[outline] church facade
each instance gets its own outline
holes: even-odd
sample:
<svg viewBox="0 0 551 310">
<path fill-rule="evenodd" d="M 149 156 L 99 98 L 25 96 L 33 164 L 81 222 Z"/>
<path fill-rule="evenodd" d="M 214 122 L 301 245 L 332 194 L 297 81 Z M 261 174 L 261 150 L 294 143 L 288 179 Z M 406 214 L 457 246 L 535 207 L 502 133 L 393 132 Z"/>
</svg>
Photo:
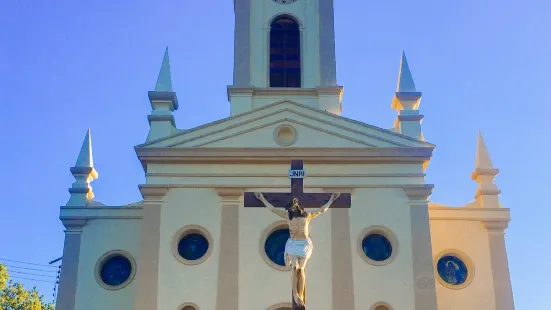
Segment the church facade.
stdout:
<svg viewBox="0 0 551 310">
<path fill-rule="evenodd" d="M 177 129 L 173 113 L 180 106 L 171 81 L 168 48 L 165 54 L 155 89 L 148 94 L 152 109 L 148 119 L 151 129 L 144 143 L 134 148 L 146 174 L 146 183 L 138 185 L 144 200 L 121 206 L 108 206 L 96 200 L 90 183 L 99 177 L 93 163 L 91 134 L 87 133 L 76 163 L 71 172 L 75 178 L 68 203 L 60 209 L 60 218 L 66 229 L 57 310 L 133 309 L 140 310 L 291 310 L 291 272 L 283 263 L 283 253 L 288 235 L 286 223 L 265 208 L 248 206 L 244 198 L 254 192 L 271 193 L 290 192 L 290 162 L 301 160 L 304 166 L 303 190 L 305 194 L 346 193 L 350 199 L 348 207 L 332 208 L 312 221 L 310 229 L 314 250 L 306 268 L 306 308 L 318 310 L 393 310 L 514 309 L 504 236 L 510 217 L 509 209 L 503 207 L 498 200 L 500 192 L 493 180 L 499 171 L 494 167 L 481 135 L 471 178 L 479 184 L 474 201 L 461 207 L 450 207 L 429 202 L 434 185 L 425 183 L 425 173 L 435 146 L 424 140 L 419 109 L 422 94 L 416 88 L 404 53 L 401 60 L 396 92 L 390 106 L 398 113 L 393 128 L 383 129 L 341 116 L 343 88 L 337 84 L 334 38 L 333 0 L 234 0 L 235 22 L 234 84 L 227 88 L 231 111 L 227 118 L 192 129 Z"/>
</svg>

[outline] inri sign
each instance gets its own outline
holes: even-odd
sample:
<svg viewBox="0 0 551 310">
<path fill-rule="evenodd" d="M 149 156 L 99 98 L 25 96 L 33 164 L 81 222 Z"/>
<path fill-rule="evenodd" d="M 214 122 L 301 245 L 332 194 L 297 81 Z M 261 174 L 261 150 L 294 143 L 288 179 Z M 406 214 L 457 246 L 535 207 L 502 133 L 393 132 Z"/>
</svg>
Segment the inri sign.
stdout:
<svg viewBox="0 0 551 310">
<path fill-rule="evenodd" d="M 306 173 L 304 169 L 296 170 L 294 170 L 290 169 L 288 175 L 289 179 L 301 179 L 306 177 Z"/>
</svg>

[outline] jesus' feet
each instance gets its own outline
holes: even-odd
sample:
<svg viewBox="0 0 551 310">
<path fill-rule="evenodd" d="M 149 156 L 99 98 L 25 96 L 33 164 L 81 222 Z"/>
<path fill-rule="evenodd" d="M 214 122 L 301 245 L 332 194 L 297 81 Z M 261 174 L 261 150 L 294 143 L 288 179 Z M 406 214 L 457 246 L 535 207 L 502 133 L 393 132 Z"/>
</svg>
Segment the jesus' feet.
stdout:
<svg viewBox="0 0 551 310">
<path fill-rule="evenodd" d="M 304 302 L 302 300 L 298 295 L 299 294 L 295 294 L 294 296 L 294 300 L 296 305 L 302 307 L 304 306 Z"/>
</svg>

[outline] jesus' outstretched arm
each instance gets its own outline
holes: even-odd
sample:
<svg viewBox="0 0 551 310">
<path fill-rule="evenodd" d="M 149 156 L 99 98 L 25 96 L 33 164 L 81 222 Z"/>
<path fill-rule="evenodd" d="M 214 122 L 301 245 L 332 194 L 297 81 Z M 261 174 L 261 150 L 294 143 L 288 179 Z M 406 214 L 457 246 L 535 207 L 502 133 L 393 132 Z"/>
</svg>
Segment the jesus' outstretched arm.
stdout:
<svg viewBox="0 0 551 310">
<path fill-rule="evenodd" d="M 271 203 L 266 200 L 262 193 L 254 193 L 255 197 L 261 201 L 270 211 L 279 216 L 282 218 L 287 219 L 288 217 L 287 212 L 282 210 L 279 210 L 272 205 Z"/>
<path fill-rule="evenodd" d="M 310 218 L 312 219 L 326 212 L 331 205 L 340 195 L 340 193 L 333 193 L 330 198 L 326 204 L 322 206 L 319 210 L 310 214 Z"/>
</svg>

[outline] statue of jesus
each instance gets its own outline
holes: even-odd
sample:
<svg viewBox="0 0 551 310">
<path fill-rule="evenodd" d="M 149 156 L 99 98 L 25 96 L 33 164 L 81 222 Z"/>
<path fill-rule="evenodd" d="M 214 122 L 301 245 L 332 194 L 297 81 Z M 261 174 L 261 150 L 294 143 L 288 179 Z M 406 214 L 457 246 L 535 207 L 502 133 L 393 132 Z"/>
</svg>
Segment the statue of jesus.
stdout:
<svg viewBox="0 0 551 310">
<path fill-rule="evenodd" d="M 340 195 L 340 193 L 333 193 L 326 204 L 314 212 L 306 212 L 299 204 L 298 200 L 295 198 L 288 204 L 284 207 L 285 211 L 276 209 L 271 203 L 266 200 L 262 193 L 255 193 L 256 198 L 258 199 L 271 211 L 282 218 L 287 219 L 290 236 L 285 245 L 285 264 L 292 267 L 292 287 L 293 297 L 296 305 L 300 307 L 305 307 L 305 268 L 308 260 L 312 254 L 313 244 L 309 236 L 309 224 L 312 219 L 326 212 L 331 205 Z"/>
</svg>

